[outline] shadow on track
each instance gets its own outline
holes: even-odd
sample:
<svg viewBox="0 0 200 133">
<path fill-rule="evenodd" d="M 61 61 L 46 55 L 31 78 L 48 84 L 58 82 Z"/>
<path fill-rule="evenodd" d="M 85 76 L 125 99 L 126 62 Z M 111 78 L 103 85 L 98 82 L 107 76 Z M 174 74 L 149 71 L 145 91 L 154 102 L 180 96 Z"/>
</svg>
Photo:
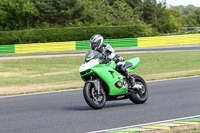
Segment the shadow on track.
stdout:
<svg viewBox="0 0 200 133">
<path fill-rule="evenodd" d="M 135 106 L 135 104 L 131 103 L 119 103 L 115 102 L 117 103 L 107 103 L 104 107 L 103 109 L 109 109 L 125 107 L 128 106 L 126 107 L 131 106 Z M 83 106 L 72 106 L 64 107 L 61 109 L 66 110 L 81 111 L 85 111 L 94 110 L 96 109 L 93 109 L 87 105 Z"/>
</svg>

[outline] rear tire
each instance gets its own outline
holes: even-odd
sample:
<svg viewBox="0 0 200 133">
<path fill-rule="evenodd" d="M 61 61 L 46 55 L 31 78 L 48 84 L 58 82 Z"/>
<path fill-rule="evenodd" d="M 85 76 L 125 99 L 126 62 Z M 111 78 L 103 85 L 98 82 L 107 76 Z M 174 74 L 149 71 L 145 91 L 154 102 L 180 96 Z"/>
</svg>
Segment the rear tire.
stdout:
<svg viewBox="0 0 200 133">
<path fill-rule="evenodd" d="M 88 105 L 94 109 L 100 109 L 104 107 L 106 102 L 106 95 L 103 89 L 101 89 L 100 94 L 100 96 L 97 95 L 97 92 L 94 87 L 92 83 L 86 83 L 84 86 L 83 90 L 83 94 L 86 102 Z"/>
<path fill-rule="evenodd" d="M 148 92 L 148 88 L 146 82 L 145 83 L 144 79 L 137 75 L 132 75 L 135 79 L 136 84 L 138 84 L 142 86 L 142 89 L 138 91 L 134 91 L 130 94 L 129 98 L 132 102 L 136 104 L 140 104 L 145 103 L 148 98 L 148 94 L 149 96 Z"/>
</svg>

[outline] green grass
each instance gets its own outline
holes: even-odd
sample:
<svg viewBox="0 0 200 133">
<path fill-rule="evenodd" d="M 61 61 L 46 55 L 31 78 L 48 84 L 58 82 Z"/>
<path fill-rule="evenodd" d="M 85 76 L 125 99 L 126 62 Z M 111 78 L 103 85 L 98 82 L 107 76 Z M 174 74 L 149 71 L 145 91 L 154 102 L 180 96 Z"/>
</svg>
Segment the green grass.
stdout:
<svg viewBox="0 0 200 133">
<path fill-rule="evenodd" d="M 131 58 L 135 56 L 139 56 L 141 60 L 139 67 L 136 70 L 136 72 L 142 75 L 153 74 L 166 73 L 171 72 L 175 72 L 191 70 L 200 70 L 200 51 L 181 51 L 177 52 L 165 52 L 147 53 L 133 54 L 121 55 L 127 59 Z"/>
<path fill-rule="evenodd" d="M 200 128 L 193 128 L 191 129 L 180 129 L 176 131 L 168 132 L 169 133 L 200 133 Z"/>
<path fill-rule="evenodd" d="M 10 76 L 5 76 L 1 77 L 0 87 L 4 86 L 23 85 L 31 84 L 48 83 L 63 82 L 72 81 L 76 81 L 78 77 L 79 81 L 80 79 L 80 75 L 79 77 L 78 69 L 81 64 L 84 57 L 67 56 L 67 57 L 44 58 L 40 58 L 22 59 L 4 60 L 0 60 L 0 73 L 3 72 L 11 73 Z M 49 75 L 47 74 L 50 73 Z"/>
<path fill-rule="evenodd" d="M 1 96 L 5 96 L 20 95 L 29 94 L 36 93 L 49 92 L 56 91 L 60 91 L 70 89 L 77 89 L 77 87 L 80 88 L 83 86 L 77 86 L 75 87 L 68 87 L 64 88 L 50 89 L 40 90 L 30 91 L 26 91 L 14 93 L 0 93 L 0 98 Z"/>
<path fill-rule="evenodd" d="M 18 59 L 12 59 L 0 60 L 0 91 L 2 87 L 15 86 L 20 86 L 36 84 L 50 84 L 55 83 L 53 84 L 68 83 L 75 83 L 81 81 L 79 73 L 79 68 L 83 61 L 84 56 L 65 56 L 61 57 L 38 58 Z M 134 73 L 140 75 L 146 79 L 146 80 L 150 80 L 167 78 L 180 77 L 187 76 L 200 75 L 200 50 L 194 51 L 187 51 L 165 52 L 149 52 L 145 53 L 123 54 L 119 54 L 127 60 L 134 57 L 140 57 L 141 61 L 138 67 Z M 183 72 L 180 74 L 172 74 L 175 72 Z M 154 74 L 159 74 L 159 76 L 150 76 Z M 196 71 L 190 71 L 192 70 L 198 70 Z M 81 86 L 79 83 L 77 86 Z"/>
</svg>

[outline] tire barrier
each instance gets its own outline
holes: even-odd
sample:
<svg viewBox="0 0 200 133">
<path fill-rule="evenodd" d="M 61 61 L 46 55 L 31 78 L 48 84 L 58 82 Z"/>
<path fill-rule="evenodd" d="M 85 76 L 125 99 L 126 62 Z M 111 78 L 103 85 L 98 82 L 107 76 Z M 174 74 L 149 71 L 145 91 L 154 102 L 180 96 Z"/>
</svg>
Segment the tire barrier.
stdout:
<svg viewBox="0 0 200 133">
<path fill-rule="evenodd" d="M 145 37 L 131 38 L 109 39 L 105 39 L 105 43 L 111 44 L 110 45 L 114 48 L 118 48 L 137 47 L 147 47 L 162 46 L 181 45 L 200 44 L 200 34 L 189 34 L 185 35 L 181 35 L 165 36 Z M 76 41 L 58 42 L 40 43 L 22 44 L 2 45 L 0 45 L 0 54 L 14 53 L 19 54 L 29 53 L 48 52 L 55 52 L 68 51 L 83 50 L 90 49 L 90 42 L 89 40 L 86 40 L 82 41 Z"/>
</svg>

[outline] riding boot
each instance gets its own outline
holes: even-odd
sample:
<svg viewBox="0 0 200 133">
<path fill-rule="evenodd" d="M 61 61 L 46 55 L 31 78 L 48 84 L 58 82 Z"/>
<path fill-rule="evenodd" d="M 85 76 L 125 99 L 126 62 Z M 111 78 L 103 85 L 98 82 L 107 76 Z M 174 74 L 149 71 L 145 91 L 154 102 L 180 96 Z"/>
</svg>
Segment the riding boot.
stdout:
<svg viewBox="0 0 200 133">
<path fill-rule="evenodd" d="M 130 75 L 132 74 L 126 71 L 124 73 L 125 76 L 128 81 L 128 83 L 130 87 L 128 88 L 133 88 L 135 84 L 135 78 L 134 80 L 133 76 Z"/>
<path fill-rule="evenodd" d="M 128 88 L 136 89 L 137 90 L 141 89 L 141 86 L 135 83 L 135 79 L 132 75 L 131 77 L 131 73 L 128 73 L 128 79 L 127 77 L 129 84 L 130 87 Z"/>
<path fill-rule="evenodd" d="M 134 88 L 135 84 L 135 79 L 130 75 L 128 78 L 129 83 L 130 87 L 130 88 Z"/>
<path fill-rule="evenodd" d="M 133 76 L 130 74 L 132 73 L 130 73 L 125 69 L 123 65 L 119 65 L 118 64 L 117 69 L 121 74 L 125 76 L 128 82 L 129 86 L 129 88 L 136 88 L 136 89 L 140 87 L 136 84 L 135 85 L 135 80 Z"/>
</svg>

